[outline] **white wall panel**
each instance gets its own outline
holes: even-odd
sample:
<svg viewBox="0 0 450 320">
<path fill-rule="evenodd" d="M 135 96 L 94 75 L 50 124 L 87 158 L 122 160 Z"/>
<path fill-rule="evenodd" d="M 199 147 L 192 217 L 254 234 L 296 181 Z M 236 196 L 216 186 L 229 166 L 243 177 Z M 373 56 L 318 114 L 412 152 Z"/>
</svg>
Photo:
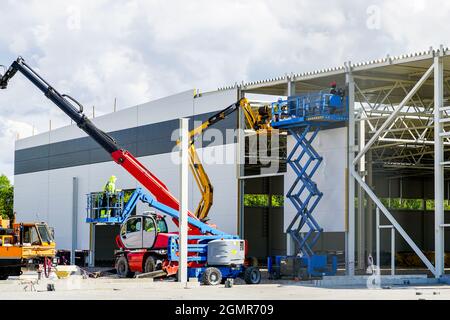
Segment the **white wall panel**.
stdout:
<svg viewBox="0 0 450 320">
<path fill-rule="evenodd" d="M 208 161 L 203 160 L 204 168 L 209 177 L 214 189 L 213 205 L 209 214 L 210 222 L 216 224 L 219 229 L 226 232 L 235 234 L 238 232 L 237 228 L 238 194 L 236 174 L 236 165 L 232 162 L 227 162 L 222 158 L 215 158 Z M 202 159 L 205 151 L 209 154 L 224 155 L 228 154 L 230 159 L 234 159 L 236 144 L 223 145 L 198 149 L 199 158 Z M 194 203 L 192 207 L 194 210 L 200 198 L 200 194 L 194 181 L 193 183 L 191 194 L 193 193 L 194 197 Z"/>
<path fill-rule="evenodd" d="M 49 181 L 48 216 L 47 223 L 54 228 L 58 247 L 70 249 L 72 241 L 72 224 L 73 192 L 73 188 L 72 173 L 56 172 L 59 170 L 49 171 Z"/>
<path fill-rule="evenodd" d="M 323 161 L 313 177 L 320 191 L 324 194 L 313 214 L 321 227 L 327 232 L 340 232 L 345 231 L 345 178 L 346 156 L 346 128 L 335 128 L 337 129 L 321 130 L 313 143 L 315 150 L 323 157 Z M 295 215 L 295 209 L 290 201 L 286 197 L 284 209 L 284 225 L 285 231 Z M 284 185 L 285 193 L 289 190 L 295 178 L 293 171 L 289 165 L 286 175 L 285 173 Z M 292 136 L 288 136 L 287 146 L 289 154 L 294 144 L 294 140 Z"/>
<path fill-rule="evenodd" d="M 233 103 L 237 101 L 237 89 L 233 89 L 231 90 L 217 91 L 205 93 L 204 92 L 201 96 L 194 99 L 194 114 L 201 114 L 210 112 L 215 111 L 219 111 L 223 109 Z"/>
<path fill-rule="evenodd" d="M 37 221 L 48 221 L 48 196 L 49 186 L 48 182 L 49 175 L 48 171 L 43 171 L 41 172 L 32 173 L 25 175 L 21 175 L 15 176 L 14 195 L 14 210 L 17 214 L 16 218 L 18 222 Z"/>
<path fill-rule="evenodd" d="M 49 142 L 50 137 L 49 132 L 46 132 L 38 134 L 28 137 L 21 139 L 15 141 L 15 150 L 17 150 L 34 147 L 36 146 L 48 144 Z"/>
<path fill-rule="evenodd" d="M 193 103 L 194 89 L 150 102 L 137 106 L 138 114 L 138 126 L 149 124 L 191 116 L 193 113 Z"/>
</svg>

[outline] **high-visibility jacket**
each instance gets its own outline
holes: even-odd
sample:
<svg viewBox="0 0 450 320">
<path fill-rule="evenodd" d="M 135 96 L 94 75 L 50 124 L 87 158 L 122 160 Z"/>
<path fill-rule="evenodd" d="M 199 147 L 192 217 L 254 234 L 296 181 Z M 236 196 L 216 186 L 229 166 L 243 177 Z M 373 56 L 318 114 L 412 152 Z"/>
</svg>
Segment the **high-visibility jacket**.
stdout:
<svg viewBox="0 0 450 320">
<path fill-rule="evenodd" d="M 104 187 L 104 192 L 113 193 L 115 193 L 116 189 L 115 184 L 115 177 L 111 177 L 109 181 L 108 181 Z"/>
</svg>

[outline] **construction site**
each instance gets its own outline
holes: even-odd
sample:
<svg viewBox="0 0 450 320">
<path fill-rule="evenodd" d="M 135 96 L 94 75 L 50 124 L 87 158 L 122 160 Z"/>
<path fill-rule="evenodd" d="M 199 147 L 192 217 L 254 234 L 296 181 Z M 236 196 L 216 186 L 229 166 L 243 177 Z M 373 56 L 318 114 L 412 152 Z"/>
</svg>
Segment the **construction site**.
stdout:
<svg viewBox="0 0 450 320">
<path fill-rule="evenodd" d="M 449 299 L 447 271 L 450 267 L 447 211 L 450 207 L 450 181 L 447 170 L 450 166 L 450 84 L 450 49 L 442 46 L 424 51 L 359 63 L 347 62 L 341 66 L 226 86 L 210 92 L 193 89 L 97 117 L 88 117 L 82 101 L 58 91 L 42 69 L 38 72 L 21 57 L 7 65 L 0 77 L 0 95 L 14 85 L 17 77 L 26 79 L 69 118 L 72 124 L 16 140 L 14 160 L 14 221 L 2 220 L 0 235 L 0 299 L 120 299 L 173 299 L 250 299 L 261 300 L 296 299 Z"/>
</svg>

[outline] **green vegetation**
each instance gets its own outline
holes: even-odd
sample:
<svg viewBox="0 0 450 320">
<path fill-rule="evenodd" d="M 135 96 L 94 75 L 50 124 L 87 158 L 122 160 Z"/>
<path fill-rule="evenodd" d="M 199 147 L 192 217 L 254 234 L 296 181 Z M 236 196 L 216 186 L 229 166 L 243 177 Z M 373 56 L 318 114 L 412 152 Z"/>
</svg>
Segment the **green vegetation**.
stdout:
<svg viewBox="0 0 450 320">
<path fill-rule="evenodd" d="M 268 207 L 270 206 L 269 199 L 269 195 L 265 194 L 245 194 L 244 197 L 244 206 L 247 207 Z M 272 195 L 271 204 L 272 207 L 283 207 L 284 205 L 284 196 L 282 195 Z"/>
<path fill-rule="evenodd" d="M 284 205 L 284 196 L 282 195 L 273 195 L 272 198 L 272 207 L 283 207 Z"/>
<path fill-rule="evenodd" d="M 381 201 L 386 208 L 396 210 L 408 210 L 425 211 L 423 210 L 429 211 L 433 211 L 435 207 L 434 203 L 434 199 L 414 199 L 392 198 L 380 198 Z M 450 210 L 450 200 L 444 200 L 444 210 Z M 355 207 L 359 206 L 358 205 L 358 200 L 356 197 L 355 202 Z M 367 204 L 366 198 L 364 206 Z"/>
<path fill-rule="evenodd" d="M 11 221 L 14 217 L 13 208 L 14 187 L 12 186 L 8 177 L 3 174 L 0 177 L 0 213 L 2 217 L 11 219 Z"/>
</svg>

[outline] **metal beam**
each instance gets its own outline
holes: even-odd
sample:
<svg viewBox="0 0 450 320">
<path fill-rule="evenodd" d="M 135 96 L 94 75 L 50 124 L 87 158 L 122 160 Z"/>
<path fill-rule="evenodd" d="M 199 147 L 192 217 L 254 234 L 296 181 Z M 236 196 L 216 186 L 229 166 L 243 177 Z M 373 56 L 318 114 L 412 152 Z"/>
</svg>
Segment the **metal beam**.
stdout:
<svg viewBox="0 0 450 320">
<path fill-rule="evenodd" d="M 388 127 L 397 116 L 398 114 L 406 104 L 414 95 L 419 89 L 422 85 L 430 76 L 434 68 L 433 64 L 425 73 L 419 81 L 415 85 L 403 100 L 394 110 L 386 120 L 368 142 L 364 148 L 354 159 L 352 163 L 356 165 L 359 160 L 375 142 L 379 137 L 383 131 Z"/>
<path fill-rule="evenodd" d="M 295 95 L 296 87 L 296 83 L 290 79 L 292 78 L 290 77 L 288 77 L 287 88 L 287 96 L 291 96 Z"/>
<path fill-rule="evenodd" d="M 400 77 L 380 76 L 372 76 L 358 75 L 354 75 L 355 80 L 356 79 L 367 80 L 390 82 L 398 83 L 399 82 L 407 84 L 414 84 L 418 81 L 415 80 L 411 80 L 410 76 Z M 423 83 L 425 84 L 423 85 L 428 85 L 432 86 L 433 85 L 432 81 L 427 81 Z M 426 70 L 426 68 L 423 69 Z"/>
<path fill-rule="evenodd" d="M 357 172 L 352 168 L 349 175 L 352 175 L 365 191 L 369 197 L 373 200 L 376 205 L 386 217 L 408 244 L 418 256 L 430 271 L 436 276 L 436 271 L 433 265 L 427 258 L 420 249 L 396 220 L 371 189 L 363 180 Z"/>
<path fill-rule="evenodd" d="M 355 181 L 351 174 L 348 174 L 348 192 L 347 196 L 348 198 L 347 202 L 348 212 L 347 211 L 348 219 L 346 238 L 346 272 L 348 276 L 353 276 L 355 272 L 355 205 L 354 201 L 355 197 Z M 354 160 L 355 152 L 357 147 L 355 144 L 355 113 L 354 115 L 355 107 L 355 84 L 353 76 L 350 68 L 351 64 L 349 61 L 346 76 L 346 80 L 348 96 L 349 109 L 348 132 L 348 141 L 347 145 L 348 155 L 348 161 L 347 166 L 349 172 L 353 171 L 355 165 Z"/>
<path fill-rule="evenodd" d="M 435 244 L 435 265 L 436 271 L 435 275 L 437 279 L 444 274 L 444 231 L 441 225 L 444 224 L 444 167 L 441 162 L 444 162 L 444 143 L 441 134 L 443 131 L 443 125 L 442 120 L 443 113 L 441 109 L 443 106 L 443 62 L 442 57 L 436 56 L 434 59 L 434 155 L 434 176 L 435 198 L 435 224 L 434 228 Z"/>
<path fill-rule="evenodd" d="M 365 216 L 364 203 L 365 195 L 361 186 L 358 186 L 358 215 L 357 219 L 358 223 L 357 236 L 358 234 L 357 245 L 357 265 L 359 270 L 363 270 L 365 267 L 365 250 L 366 236 L 365 227 L 366 221 Z M 359 149 L 362 150 L 364 146 L 365 142 L 365 121 L 361 121 L 359 124 L 359 134 L 358 138 L 359 144 Z M 364 178 L 365 181 L 366 161 L 365 156 L 360 158 L 359 167 L 359 171 Z"/>
<path fill-rule="evenodd" d="M 189 134 L 189 120 L 186 118 L 179 119 L 180 133 L 180 201 L 179 242 L 179 258 L 178 281 L 183 284 L 187 284 L 188 271 L 187 273 L 188 238 L 188 165 L 189 161 L 188 156 L 189 142 L 188 138 Z"/>
<path fill-rule="evenodd" d="M 73 177 L 73 188 L 72 209 L 72 243 L 71 250 L 70 263 L 75 266 L 75 251 L 77 248 L 77 233 L 78 227 L 77 229 L 78 221 L 78 179 L 77 177 Z"/>
</svg>

